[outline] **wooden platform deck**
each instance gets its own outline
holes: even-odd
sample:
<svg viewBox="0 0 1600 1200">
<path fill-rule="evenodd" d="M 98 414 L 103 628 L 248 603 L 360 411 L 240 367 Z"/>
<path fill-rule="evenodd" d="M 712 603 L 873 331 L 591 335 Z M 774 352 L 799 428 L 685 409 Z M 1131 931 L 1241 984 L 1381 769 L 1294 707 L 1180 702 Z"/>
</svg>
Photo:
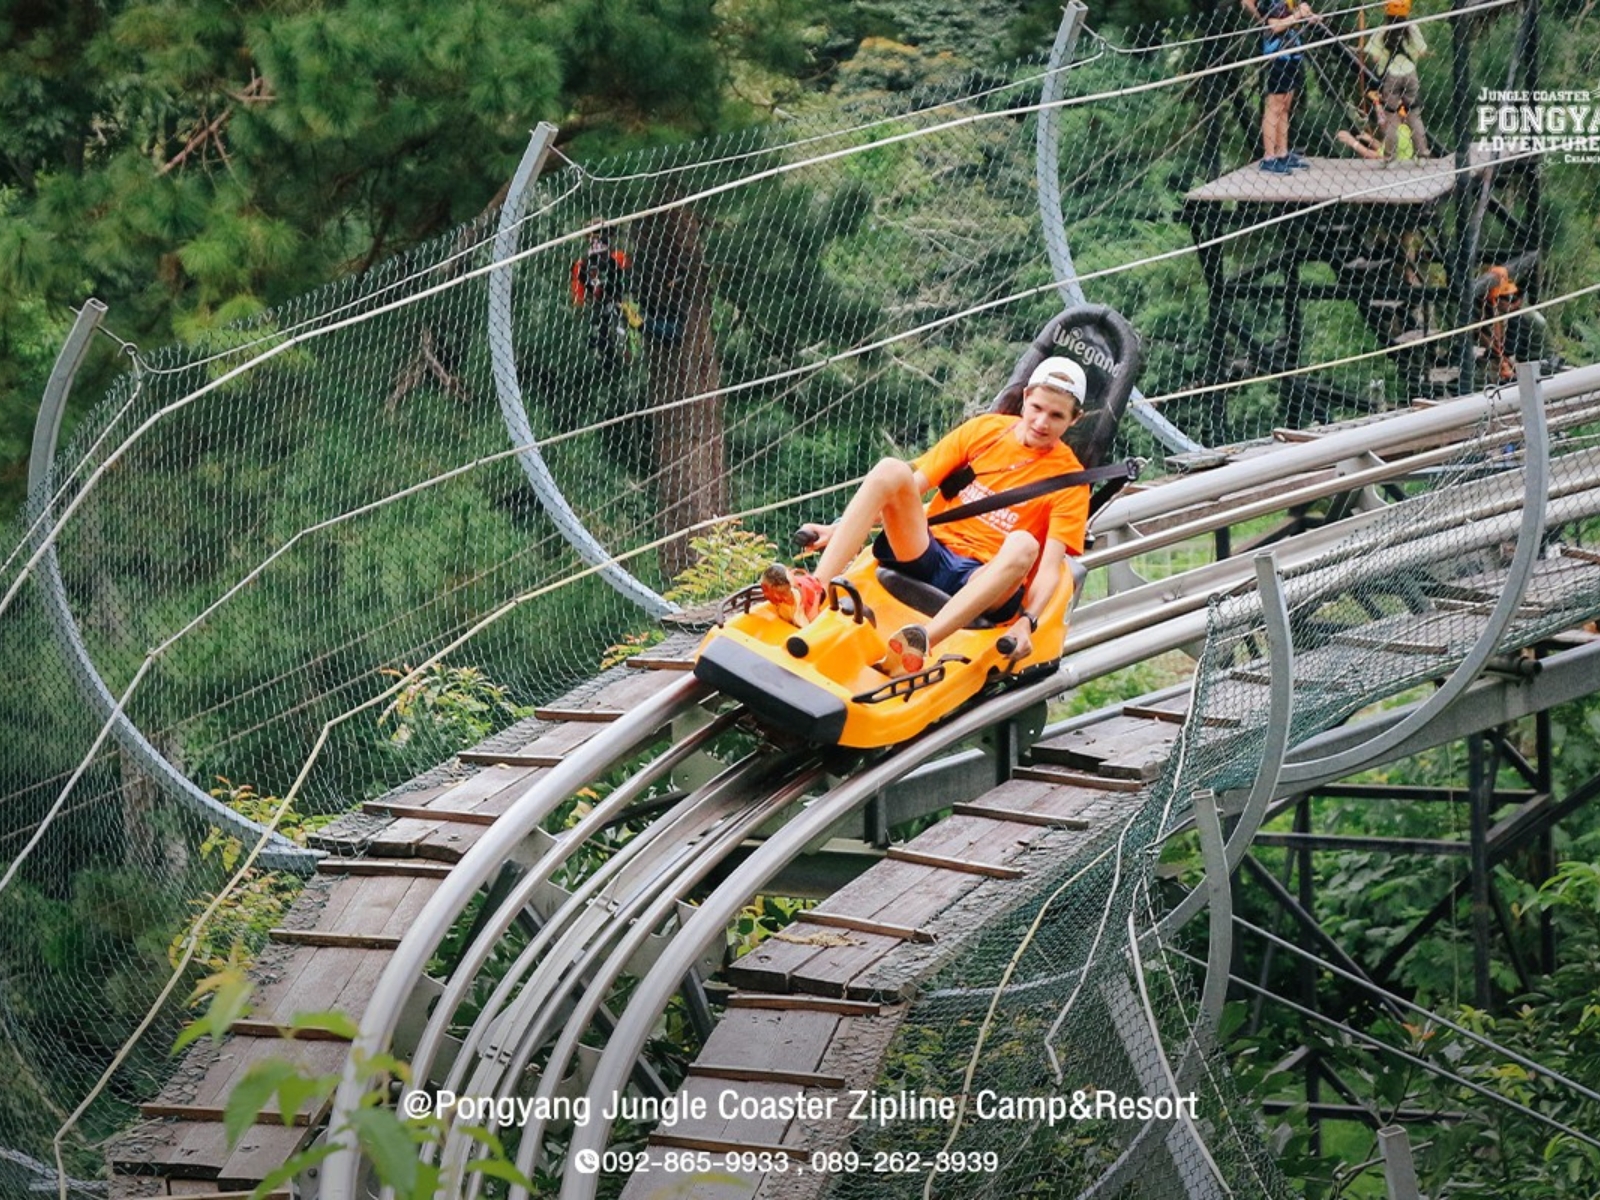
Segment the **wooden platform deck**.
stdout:
<svg viewBox="0 0 1600 1200">
<path fill-rule="evenodd" d="M 1456 177 L 1454 158 L 1431 158 L 1394 162 L 1342 157 L 1308 157 L 1309 168 L 1282 175 L 1263 171 L 1255 162 L 1221 176 L 1186 193 L 1185 203 L 1207 204 L 1231 202 L 1290 205 L 1303 205 L 1332 201 L 1354 204 L 1406 205 L 1432 205 L 1448 197 L 1454 189 Z"/>
</svg>

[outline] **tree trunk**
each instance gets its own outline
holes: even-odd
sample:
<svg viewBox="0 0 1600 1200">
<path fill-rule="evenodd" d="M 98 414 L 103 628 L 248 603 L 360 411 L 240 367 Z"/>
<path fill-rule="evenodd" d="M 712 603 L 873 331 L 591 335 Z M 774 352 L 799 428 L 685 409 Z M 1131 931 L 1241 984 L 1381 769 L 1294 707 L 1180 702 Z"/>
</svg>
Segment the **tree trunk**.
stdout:
<svg viewBox="0 0 1600 1200">
<path fill-rule="evenodd" d="M 699 221 L 692 213 L 679 208 L 644 220 L 638 225 L 632 285 L 644 321 L 642 332 L 650 380 L 650 404 L 654 407 L 693 397 L 701 397 L 659 413 L 653 418 L 657 504 L 664 536 L 727 512 L 728 489 L 724 461 L 724 400 L 714 393 L 720 388 L 720 365 L 712 325 L 711 291 Z M 671 579 L 693 560 L 686 535 L 664 543 L 659 552 L 662 572 Z"/>
</svg>

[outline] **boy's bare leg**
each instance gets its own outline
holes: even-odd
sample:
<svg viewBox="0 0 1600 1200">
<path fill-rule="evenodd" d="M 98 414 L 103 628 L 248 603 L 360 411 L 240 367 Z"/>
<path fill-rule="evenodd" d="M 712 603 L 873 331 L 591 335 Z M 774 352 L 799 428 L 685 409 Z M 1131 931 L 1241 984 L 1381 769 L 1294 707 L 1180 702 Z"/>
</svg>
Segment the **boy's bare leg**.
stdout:
<svg viewBox="0 0 1600 1200">
<path fill-rule="evenodd" d="M 914 470 L 908 463 L 895 459 L 883 459 L 869 471 L 837 523 L 816 567 L 815 574 L 825 582 L 839 575 L 860 552 L 872 530 L 881 520 L 891 548 L 898 560 L 914 559 L 927 548 L 929 535 L 921 496 L 917 490 Z"/>
<path fill-rule="evenodd" d="M 995 558 L 974 572 L 967 582 L 926 625 L 931 647 L 981 615 L 1005 601 L 1022 583 L 1039 555 L 1040 548 L 1036 540 L 1028 533 L 1014 532 L 1009 534 Z"/>
</svg>

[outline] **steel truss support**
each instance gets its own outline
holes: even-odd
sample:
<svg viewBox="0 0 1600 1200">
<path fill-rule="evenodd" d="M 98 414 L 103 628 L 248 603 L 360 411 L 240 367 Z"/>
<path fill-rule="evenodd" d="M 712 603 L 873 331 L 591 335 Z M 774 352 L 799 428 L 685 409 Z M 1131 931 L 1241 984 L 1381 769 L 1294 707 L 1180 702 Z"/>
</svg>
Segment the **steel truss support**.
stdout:
<svg viewBox="0 0 1600 1200">
<path fill-rule="evenodd" d="M 1331 988 L 1318 988 L 1320 972 L 1309 960 L 1300 964 L 1301 1003 L 1309 1010 L 1334 1016 L 1376 1009 L 1396 1018 L 1407 1016 L 1386 994 L 1398 991 L 1393 978 L 1405 957 L 1467 900 L 1473 959 L 1473 1003 L 1491 1012 L 1503 998 L 1491 972 L 1499 949 L 1516 974 L 1519 990 L 1531 990 L 1556 964 L 1547 921 L 1537 929 L 1537 956 L 1525 953 L 1493 877 L 1496 869 L 1526 851 L 1535 883 L 1551 874 L 1549 848 L 1555 824 L 1600 797 L 1600 774 L 1590 778 L 1558 801 L 1550 792 L 1550 724 L 1548 710 L 1533 715 L 1531 756 L 1516 747 L 1504 725 L 1465 734 L 1467 787 L 1421 789 L 1397 787 L 1390 796 L 1378 785 L 1333 785 L 1287 798 L 1274 806 L 1276 813 L 1294 808 L 1298 836 L 1283 844 L 1298 882 L 1294 889 L 1251 855 L 1244 860 L 1248 875 L 1280 914 L 1294 922 L 1294 938 L 1340 968 Z M 1332 799 L 1448 801 L 1468 807 L 1467 840 L 1450 843 L 1449 856 L 1466 861 L 1466 870 L 1384 956 L 1369 965 L 1343 949 L 1317 918 L 1312 855 L 1348 848 L 1349 838 L 1309 834 L 1315 800 Z M 1309 1043 L 1292 1052 L 1289 1060 L 1305 1074 L 1304 1095 L 1317 1146 L 1322 1120 L 1360 1120 L 1359 1100 Z M 1426 838 L 1366 838 L 1366 849 L 1406 854 L 1445 853 Z M 1504 766 L 1542 790 L 1497 787 Z M 1346 1105 L 1324 1103 L 1322 1090 L 1325 1083 L 1344 1096 Z M 1244 930 L 1264 933 L 1241 921 Z M 1277 949 L 1269 939 L 1266 954 Z"/>
</svg>

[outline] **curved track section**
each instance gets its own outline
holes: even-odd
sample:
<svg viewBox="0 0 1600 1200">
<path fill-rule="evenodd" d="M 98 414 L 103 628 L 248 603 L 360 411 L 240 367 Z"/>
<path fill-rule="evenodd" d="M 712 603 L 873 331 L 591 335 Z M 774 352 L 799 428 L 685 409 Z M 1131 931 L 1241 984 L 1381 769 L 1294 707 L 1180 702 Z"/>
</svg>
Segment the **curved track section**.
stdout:
<svg viewBox="0 0 1600 1200">
<path fill-rule="evenodd" d="M 752 897 L 771 887 L 792 863 L 895 789 L 964 773 L 978 798 L 1025 777 L 1070 790 L 1086 780 L 1073 770 L 1022 773 L 1012 752 L 985 753 L 959 747 L 985 732 L 1014 736 L 1044 701 L 1072 686 L 1204 638 L 1213 599 L 1254 588 L 1257 564 L 1231 558 L 1087 605 L 1077 614 L 1061 671 L 1006 692 L 887 754 L 845 765 L 805 752 L 762 748 L 709 770 L 701 753 L 738 720 L 738 712 L 708 712 L 712 698 L 689 677 L 671 681 L 564 756 L 524 789 L 451 869 L 394 947 L 362 1016 L 358 1052 L 399 1052 L 428 1090 L 467 1096 L 531 1097 L 533 1121 L 507 1134 L 526 1174 L 605 1149 L 612 1133 L 609 1120 L 561 1121 L 579 1096 L 597 1114 L 631 1086 L 645 1096 L 666 1091 L 645 1060 L 645 1047 L 677 995 L 704 1038 L 710 1024 L 701 983 L 718 964 L 730 924 Z M 1280 570 L 1329 573 L 1328 551 L 1376 527 L 1386 509 L 1371 490 L 1458 454 L 1454 443 L 1492 420 L 1507 440 L 1518 436 L 1515 401 L 1489 395 L 1461 400 L 1290 445 L 1118 499 L 1101 514 L 1101 545 L 1085 564 L 1104 567 L 1155 547 L 1324 496 L 1354 499 L 1345 518 L 1286 539 L 1273 552 Z M 1409 531 L 1411 552 L 1423 557 L 1476 525 L 1499 530 L 1521 508 L 1527 472 L 1489 469 L 1459 488 L 1451 511 Z M 1543 383 L 1545 411 L 1551 433 L 1596 421 L 1600 369 L 1586 368 Z M 1600 512 L 1600 463 L 1585 450 L 1548 492 L 1549 526 Z M 483 1145 L 457 1130 L 435 1149 L 449 1195 L 477 1195 L 484 1176 L 470 1170 Z M 321 1197 L 366 1196 L 371 1187 L 357 1153 L 341 1144 L 320 1173 Z M 365 1096 L 357 1054 L 350 1054 L 327 1127 L 340 1132 Z M 428 981 L 429 961 L 470 909 L 475 923 L 442 984 Z M 564 803 L 604 779 L 609 793 L 559 833 L 544 832 Z M 997 800 L 979 816 L 1060 830 L 1083 827 L 1060 814 L 1012 812 Z M 563 1200 L 593 1196 L 598 1175 L 568 1169 L 560 1183 Z M 926 855 L 944 865 L 1004 881 L 1010 868 Z M 620 820 L 648 816 L 625 842 L 608 835 Z M 875 931 L 911 942 L 917 931 L 879 923 Z M 1093 721 L 1080 719 L 1046 734 L 1081 732 Z M 1157 697 L 1148 711 L 1182 720 Z M 858 1004 L 844 992 L 832 1004 Z M 425 1020 L 406 1022 L 426 1004 Z"/>
<path fill-rule="evenodd" d="M 1226 560 L 1175 581 L 1170 579 L 1085 610 L 1075 622 L 1071 653 L 1059 674 L 976 708 L 799 803 L 823 778 L 818 764 L 793 755 L 754 756 L 727 769 L 686 796 L 552 909 L 477 1015 L 448 1071 L 436 1070 L 461 983 L 436 1007 L 414 1059 L 416 1076 L 462 1096 L 511 1094 L 521 1088 L 537 1056 L 534 1114 L 547 1111 L 576 1075 L 594 1113 L 635 1080 L 646 1042 L 672 998 L 721 944 L 737 911 L 803 852 L 904 776 L 979 732 L 1010 719 L 1075 683 L 1202 636 L 1208 598 L 1247 584 L 1255 566 L 1248 561 Z M 1368 429 L 1340 433 L 1138 495 L 1111 508 L 1103 525 L 1129 526 L 1241 491 L 1258 478 L 1281 480 L 1331 468 L 1325 488 L 1348 492 L 1355 485 L 1412 471 L 1416 464 L 1388 465 L 1372 456 L 1386 447 L 1474 428 L 1485 413 L 1512 420 L 1509 401 L 1487 400 L 1440 407 Z M 1441 537 L 1468 522 L 1502 517 L 1522 506 L 1519 481 L 1491 474 L 1467 488 Z M 596 745 L 581 766 L 567 763 L 525 799 L 528 813 L 546 814 L 589 774 L 620 761 Z M 1285 566 L 1311 561 L 1382 515 L 1376 508 L 1285 543 L 1278 554 Z M 530 887 L 505 898 L 457 969 L 457 979 L 476 974 L 498 937 L 527 909 Z M 596 1058 L 579 1066 L 581 1039 L 629 974 L 638 979 Z M 472 1195 L 481 1177 L 464 1173 L 479 1144 L 459 1133 L 446 1141 L 442 1161 L 451 1191 Z M 708 892 L 703 883 L 756 829 L 792 808 L 788 821 Z M 549 848 L 528 877 L 543 882 L 567 868 L 586 842 L 577 828 Z M 1554 425 L 1594 419 L 1587 407 L 1563 414 L 1559 402 L 1584 393 L 1586 381 L 1564 378 L 1546 388 Z M 520 1131 L 517 1164 L 531 1174 L 545 1153 L 549 1121 L 537 1117 Z M 609 1122 L 589 1119 L 572 1127 L 569 1156 L 602 1151 L 610 1138 Z M 348 1154 L 324 1177 L 324 1195 L 356 1194 L 357 1164 Z M 1595 510 L 1592 489 L 1551 499 L 1552 518 Z M 597 1175 L 568 1170 L 561 1185 L 564 1200 L 593 1196 Z M 370 1011 L 362 1034 L 375 1045 L 383 1022 Z M 693 704 L 693 692 L 675 688 L 673 705 Z M 631 797 L 640 791 L 637 773 L 621 790 Z M 1226 509 L 1212 519 L 1221 525 L 1238 518 Z M 653 712 L 644 723 L 658 727 L 664 712 Z M 349 1106 L 359 1093 L 353 1090 L 339 1101 Z"/>
</svg>

